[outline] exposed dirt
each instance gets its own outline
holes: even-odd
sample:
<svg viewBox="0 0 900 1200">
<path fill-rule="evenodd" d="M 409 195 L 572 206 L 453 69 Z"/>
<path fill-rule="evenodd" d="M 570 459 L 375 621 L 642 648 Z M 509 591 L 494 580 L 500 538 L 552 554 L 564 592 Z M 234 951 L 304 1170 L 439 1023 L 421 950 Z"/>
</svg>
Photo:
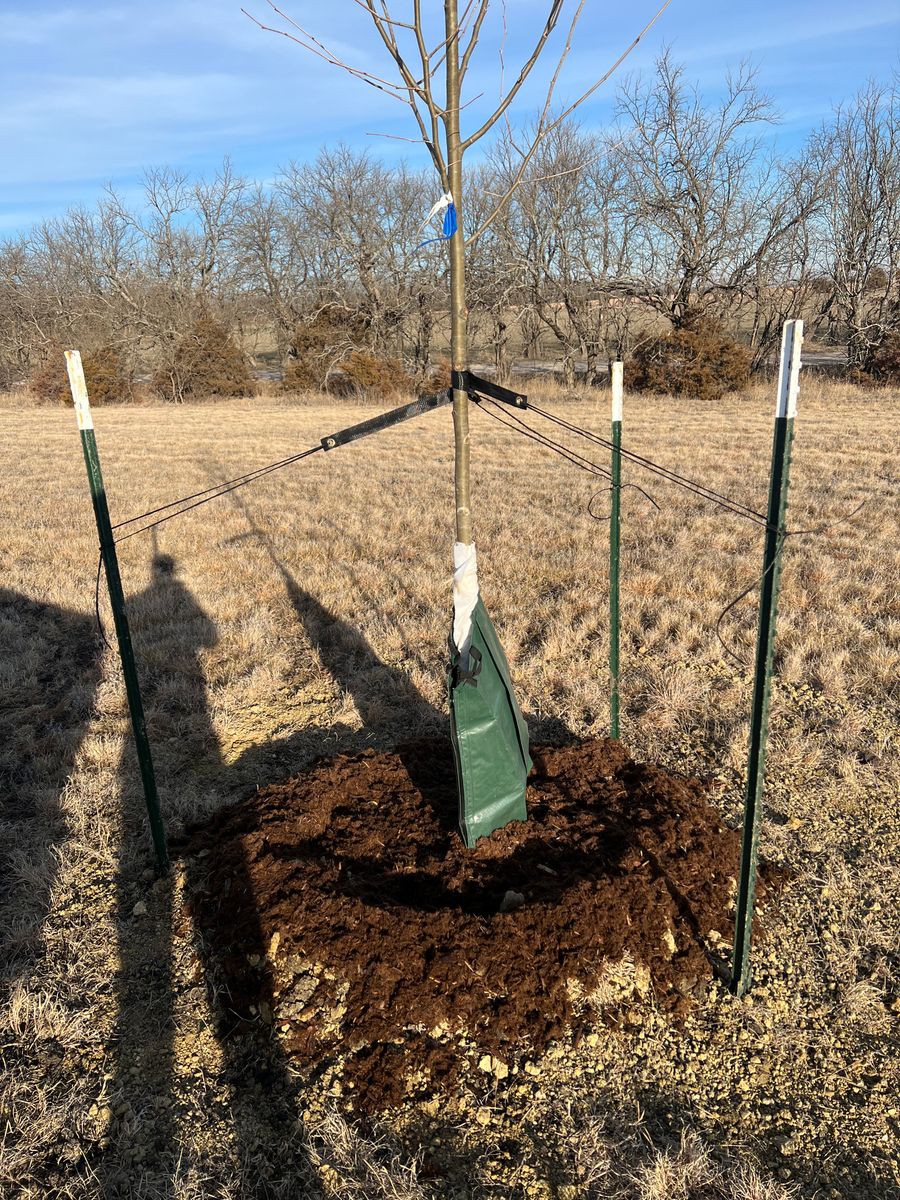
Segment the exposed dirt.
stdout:
<svg viewBox="0 0 900 1200">
<path fill-rule="evenodd" d="M 418 1091 L 452 1086 L 466 1054 L 500 1078 L 581 1020 L 584 997 L 593 992 L 609 964 L 632 958 L 659 1006 L 679 1015 L 711 979 L 710 944 L 730 939 L 733 880 L 739 857 L 739 836 L 724 826 L 700 783 L 633 762 L 619 743 L 600 740 L 537 750 L 528 793 L 529 820 L 499 831 L 466 852 L 456 832 L 456 792 L 448 743 L 419 741 L 388 753 L 369 752 L 330 759 L 226 811 L 192 834 L 186 848 L 193 907 L 227 1022 L 273 1023 L 283 1053 L 307 1073 L 343 1061 L 343 1083 L 363 1109 L 382 1108 Z"/>
</svg>

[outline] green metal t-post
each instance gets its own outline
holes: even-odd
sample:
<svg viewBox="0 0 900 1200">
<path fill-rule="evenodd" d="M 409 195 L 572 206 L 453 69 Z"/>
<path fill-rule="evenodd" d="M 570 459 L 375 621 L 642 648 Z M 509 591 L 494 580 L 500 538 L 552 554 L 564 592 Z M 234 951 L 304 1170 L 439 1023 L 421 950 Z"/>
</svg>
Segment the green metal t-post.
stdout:
<svg viewBox="0 0 900 1200">
<path fill-rule="evenodd" d="M 613 448 L 611 454 L 610 568 L 609 573 L 609 611 L 610 737 L 618 740 L 620 731 L 619 710 L 619 576 L 620 541 L 621 450 L 623 407 L 623 363 L 618 361 L 611 364 L 611 437 Z"/>
<path fill-rule="evenodd" d="M 762 804 L 782 553 L 785 533 L 791 449 L 799 384 L 803 327 L 802 320 L 786 321 L 783 328 L 775 419 L 765 542 L 760 595 L 756 655 L 750 728 L 741 857 L 736 904 L 735 929 L 730 988 L 737 996 L 745 995 L 751 984 L 750 954 L 758 865 L 758 846 Z"/>
<path fill-rule="evenodd" d="M 80 353 L 72 349 L 65 352 L 68 374 L 87 471 L 103 564 L 105 570 L 139 766 L 158 867 L 163 874 L 169 870 L 169 861 L 141 695 L 128 622 L 125 602 L 94 431 L 93 422 Z"/>
</svg>

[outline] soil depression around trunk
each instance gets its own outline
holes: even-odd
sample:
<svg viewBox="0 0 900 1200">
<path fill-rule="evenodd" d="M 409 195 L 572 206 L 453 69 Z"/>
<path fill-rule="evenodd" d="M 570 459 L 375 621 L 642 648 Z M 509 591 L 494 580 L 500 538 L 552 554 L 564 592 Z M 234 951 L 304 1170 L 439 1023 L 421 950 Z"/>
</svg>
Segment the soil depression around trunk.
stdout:
<svg viewBox="0 0 900 1200">
<path fill-rule="evenodd" d="M 467 852 L 456 831 L 456 792 L 449 743 L 419 741 L 385 753 L 371 751 L 327 760 L 225 811 L 192 834 L 183 852 L 190 864 L 191 906 L 223 1013 L 223 1027 L 271 1025 L 280 1051 L 307 1075 L 339 1066 L 344 1093 L 368 1111 L 453 1086 L 467 1057 L 501 1078 L 590 1014 L 590 998 L 612 965 L 626 963 L 625 978 L 664 1008 L 680 1014 L 712 977 L 708 946 L 731 938 L 733 880 L 739 859 L 739 836 L 725 827 L 700 784 L 633 761 L 618 742 L 598 740 L 532 750 L 535 764 L 528 786 L 528 821 L 502 828 Z"/>
</svg>

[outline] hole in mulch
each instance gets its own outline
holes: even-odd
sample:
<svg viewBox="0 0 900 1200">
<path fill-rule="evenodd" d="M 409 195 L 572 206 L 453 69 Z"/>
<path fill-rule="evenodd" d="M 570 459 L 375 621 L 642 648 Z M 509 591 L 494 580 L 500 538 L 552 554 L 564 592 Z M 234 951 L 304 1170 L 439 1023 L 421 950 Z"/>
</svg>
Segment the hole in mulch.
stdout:
<svg viewBox="0 0 900 1200">
<path fill-rule="evenodd" d="M 711 978 L 710 942 L 730 941 L 733 882 L 739 858 L 739 836 L 725 827 L 700 784 L 633 761 L 618 742 L 598 740 L 533 750 L 535 765 L 528 788 L 528 822 L 512 824 L 466 851 L 456 833 L 456 792 L 449 743 L 433 741 L 321 761 L 296 777 L 268 787 L 192 832 L 185 847 L 190 904 L 222 1010 L 223 1030 L 270 1024 L 280 1052 L 308 1076 L 340 1062 L 344 1092 L 361 1110 L 376 1110 L 417 1094 L 453 1086 L 467 1051 L 501 1078 L 522 1055 L 532 1057 L 574 1025 L 613 964 L 626 964 L 625 991 L 652 993 L 656 1005 L 680 1017 Z M 775 874 L 763 868 L 760 895 Z"/>
</svg>

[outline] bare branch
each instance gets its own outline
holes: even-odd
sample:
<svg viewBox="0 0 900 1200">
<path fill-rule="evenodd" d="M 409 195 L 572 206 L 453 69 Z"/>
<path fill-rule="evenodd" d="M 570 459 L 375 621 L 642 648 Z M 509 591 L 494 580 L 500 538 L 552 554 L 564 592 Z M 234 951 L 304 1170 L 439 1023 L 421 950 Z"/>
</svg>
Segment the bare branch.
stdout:
<svg viewBox="0 0 900 1200">
<path fill-rule="evenodd" d="M 402 102 L 407 102 L 402 87 L 346 63 L 330 50 L 320 41 L 300 26 L 275 5 L 272 0 L 265 0 L 278 16 L 298 30 L 299 36 L 282 29 L 267 25 L 245 9 L 241 9 L 242 13 L 263 31 L 281 36 L 299 45 L 306 50 L 325 61 L 330 65 L 339 67 L 362 81 Z"/>
<path fill-rule="evenodd" d="M 529 148 L 523 156 L 522 161 L 509 187 L 482 225 L 467 240 L 467 246 L 478 240 L 490 226 L 520 183 L 535 152 L 545 137 L 561 125 L 576 109 L 605 83 L 633 51 L 670 5 L 672 0 L 665 1 L 632 42 L 619 56 L 607 71 L 586 91 L 573 102 L 557 117 L 548 126 L 543 124 L 548 109 L 553 87 L 557 79 L 561 62 L 557 65 L 541 118 L 536 136 Z"/>
<path fill-rule="evenodd" d="M 463 152 L 485 135 L 506 111 L 532 71 L 549 37 L 556 25 L 565 0 L 554 0 L 543 30 L 530 56 L 521 69 L 515 82 L 507 95 L 491 116 L 484 122 L 482 126 L 464 141 L 461 148 Z M 578 12 L 583 6 L 584 0 L 581 0 Z"/>
<path fill-rule="evenodd" d="M 460 83 L 462 83 L 478 39 L 483 22 L 487 14 L 490 4 L 490 0 L 480 0 L 478 12 L 474 22 L 472 32 L 467 46 L 463 54 L 460 65 Z M 462 21 L 460 28 L 462 30 Z"/>
<path fill-rule="evenodd" d="M 394 18 L 391 18 L 385 4 L 382 4 L 383 14 L 378 19 L 382 21 L 387 25 L 412 31 L 416 28 L 412 23 L 400 21 Z M 365 0 L 353 0 L 359 7 L 368 13 L 372 13 L 370 7 Z"/>
<path fill-rule="evenodd" d="M 377 137 L 401 141 L 417 145 L 427 145 L 422 138 L 416 138 L 375 131 L 367 131 L 364 136 L 371 137 Z"/>
<path fill-rule="evenodd" d="M 392 29 L 382 24 L 382 18 L 375 8 L 374 0 L 363 0 L 375 26 L 398 69 L 407 89 L 407 101 L 422 135 L 423 140 L 429 151 L 444 188 L 446 189 L 448 176 L 438 137 L 438 110 L 431 91 L 430 78 L 427 71 L 422 86 L 417 83 L 403 57 Z M 416 102 L 417 97 L 423 101 L 430 118 L 432 130 L 430 139 L 425 122 Z M 415 1 L 417 39 L 421 37 L 421 23 L 418 0 Z"/>
<path fill-rule="evenodd" d="M 434 147 L 433 156 L 445 192 L 450 184 L 446 164 L 439 151 L 440 141 L 439 118 L 441 111 L 435 102 L 431 83 L 432 73 L 429 68 L 429 60 L 424 41 L 421 17 L 421 0 L 414 0 L 414 19 L 416 40 L 423 71 L 422 85 L 425 91 L 425 101 L 431 124 L 431 142 Z"/>
</svg>

